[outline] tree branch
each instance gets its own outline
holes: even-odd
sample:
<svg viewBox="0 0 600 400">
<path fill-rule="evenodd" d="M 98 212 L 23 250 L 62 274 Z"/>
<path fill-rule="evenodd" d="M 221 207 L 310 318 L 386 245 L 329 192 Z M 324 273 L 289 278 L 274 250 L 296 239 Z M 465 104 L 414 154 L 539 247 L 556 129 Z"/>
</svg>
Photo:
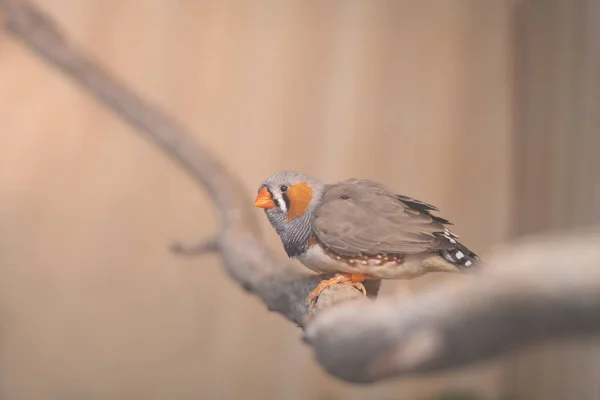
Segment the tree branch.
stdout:
<svg viewBox="0 0 600 400">
<path fill-rule="evenodd" d="M 330 372 L 340 378 L 356 382 L 372 382 L 392 376 L 429 371 L 458 366 L 479 360 L 544 339 L 600 331 L 600 232 L 582 233 L 573 236 L 508 247 L 492 258 L 484 273 L 415 296 L 408 301 L 392 298 L 369 302 L 351 285 L 338 285 L 323 292 L 311 313 L 305 306 L 305 298 L 320 280 L 287 260 L 279 260 L 269 252 L 261 237 L 252 203 L 241 182 L 177 123 L 156 108 L 144 102 L 80 51 L 73 47 L 50 18 L 32 5 L 18 0 L 0 0 L 7 28 L 46 61 L 53 64 L 153 143 L 159 146 L 188 171 L 209 194 L 220 214 L 220 231 L 217 239 L 203 242 L 201 250 L 218 250 L 228 274 L 243 287 L 257 294 L 269 309 L 280 313 L 304 328 L 306 341 L 313 346 L 318 360 Z M 373 297 L 379 289 L 379 281 L 369 281 L 367 289 Z"/>
<path fill-rule="evenodd" d="M 32 4 L 18 0 L 0 0 L 0 6 L 4 12 L 5 25 L 11 33 L 22 40 L 46 61 L 54 65 L 69 78 L 74 80 L 91 95 L 136 129 L 142 136 L 161 148 L 188 171 L 192 176 L 208 193 L 220 213 L 221 228 L 216 242 L 227 271 L 243 288 L 257 294 L 265 303 L 270 310 L 277 311 L 301 326 L 310 314 L 303 301 L 318 283 L 320 279 L 287 260 L 280 260 L 268 251 L 259 231 L 255 210 L 242 182 L 208 151 L 202 146 L 180 125 L 156 107 L 145 102 L 84 53 L 73 46 L 51 18 Z M 311 313 L 338 303 L 343 299 L 359 299 L 363 297 L 357 289 L 348 284 L 343 284 L 333 290 L 329 289 L 323 293 Z M 379 288 L 379 281 L 372 281 L 365 285 L 370 295 L 375 296 Z"/>
<path fill-rule="evenodd" d="M 395 298 L 379 299 L 376 303 L 345 305 L 322 313 L 305 330 L 306 340 L 314 346 L 318 359 L 327 370 L 347 380 L 368 382 L 391 376 L 428 372 L 464 365 L 525 347 L 531 344 L 559 338 L 600 333 L 600 230 L 574 232 L 523 239 L 496 251 L 483 272 L 404 300 Z"/>
</svg>

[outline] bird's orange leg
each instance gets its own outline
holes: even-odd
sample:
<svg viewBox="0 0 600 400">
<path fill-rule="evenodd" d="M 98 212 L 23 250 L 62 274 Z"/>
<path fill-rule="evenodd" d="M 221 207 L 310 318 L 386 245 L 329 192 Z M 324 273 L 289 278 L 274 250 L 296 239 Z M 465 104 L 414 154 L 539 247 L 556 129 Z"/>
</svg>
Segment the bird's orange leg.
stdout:
<svg viewBox="0 0 600 400">
<path fill-rule="evenodd" d="M 306 301 L 307 305 L 311 306 L 316 300 L 323 290 L 329 287 L 340 283 L 344 283 L 348 282 L 358 289 L 366 296 L 367 294 L 366 290 L 362 282 L 367 279 L 366 275 L 359 273 L 338 273 L 333 277 L 329 279 L 321 281 L 317 287 L 311 292 Z"/>
</svg>

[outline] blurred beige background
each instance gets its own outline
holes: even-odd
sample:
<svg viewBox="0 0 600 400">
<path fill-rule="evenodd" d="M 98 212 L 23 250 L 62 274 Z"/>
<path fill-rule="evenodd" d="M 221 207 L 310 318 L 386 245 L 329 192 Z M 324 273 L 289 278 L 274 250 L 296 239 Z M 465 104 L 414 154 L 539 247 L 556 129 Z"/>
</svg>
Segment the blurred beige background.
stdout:
<svg viewBox="0 0 600 400">
<path fill-rule="evenodd" d="M 289 1 L 37 0 L 78 43 L 135 90 L 176 117 L 246 181 L 249 202 L 259 182 L 279 169 L 292 168 L 332 181 L 358 176 L 380 180 L 400 192 L 438 205 L 467 245 L 481 253 L 514 235 L 600 221 L 598 93 L 600 6 L 593 2 L 471 0 L 306 2 Z M 169 254 L 168 245 L 175 240 L 195 241 L 217 229 L 210 201 L 177 165 L 5 32 L 0 37 L 0 398 L 8 399 L 426 399 L 446 391 L 471 391 L 486 399 L 551 399 L 555 398 L 600 399 L 600 350 L 586 342 L 531 350 L 452 372 L 364 386 L 347 385 L 324 374 L 300 339 L 301 332 L 278 315 L 269 312 L 227 278 L 215 255 L 182 260 Z M 385 282 L 384 292 L 421 290 L 457 277 L 433 275 L 409 282 Z M 277 237 L 264 220 L 264 227 L 274 250 L 283 254 Z"/>
</svg>

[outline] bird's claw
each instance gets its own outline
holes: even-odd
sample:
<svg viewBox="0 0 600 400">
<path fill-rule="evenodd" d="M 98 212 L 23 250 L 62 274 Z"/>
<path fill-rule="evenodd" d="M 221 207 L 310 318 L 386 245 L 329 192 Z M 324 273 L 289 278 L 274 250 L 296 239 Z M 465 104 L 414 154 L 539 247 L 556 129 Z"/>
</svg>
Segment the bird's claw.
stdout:
<svg viewBox="0 0 600 400">
<path fill-rule="evenodd" d="M 362 282 L 356 282 L 352 284 L 354 285 L 353 286 L 363 293 L 364 296 L 367 296 L 367 292 L 365 287 Z"/>
<path fill-rule="evenodd" d="M 331 278 L 320 282 L 315 289 L 311 292 L 307 298 L 306 303 L 309 309 L 313 308 L 319 295 L 327 288 L 341 283 L 350 283 L 364 295 L 367 296 L 367 292 L 365 287 L 361 281 L 353 281 L 353 276 L 350 274 L 339 274 Z"/>
</svg>

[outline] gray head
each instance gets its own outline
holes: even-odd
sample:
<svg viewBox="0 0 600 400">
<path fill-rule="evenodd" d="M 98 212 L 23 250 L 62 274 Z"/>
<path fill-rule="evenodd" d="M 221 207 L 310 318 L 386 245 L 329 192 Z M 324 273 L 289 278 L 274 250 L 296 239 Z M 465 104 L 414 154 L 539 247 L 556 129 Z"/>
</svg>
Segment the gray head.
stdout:
<svg viewBox="0 0 600 400">
<path fill-rule="evenodd" d="M 294 257 L 302 254 L 305 250 L 312 231 L 312 214 L 320 202 L 325 190 L 325 185 L 314 178 L 294 171 L 285 170 L 268 177 L 260 186 L 255 203 L 256 207 L 263 208 L 271 224 L 277 232 L 289 257 Z"/>
</svg>

